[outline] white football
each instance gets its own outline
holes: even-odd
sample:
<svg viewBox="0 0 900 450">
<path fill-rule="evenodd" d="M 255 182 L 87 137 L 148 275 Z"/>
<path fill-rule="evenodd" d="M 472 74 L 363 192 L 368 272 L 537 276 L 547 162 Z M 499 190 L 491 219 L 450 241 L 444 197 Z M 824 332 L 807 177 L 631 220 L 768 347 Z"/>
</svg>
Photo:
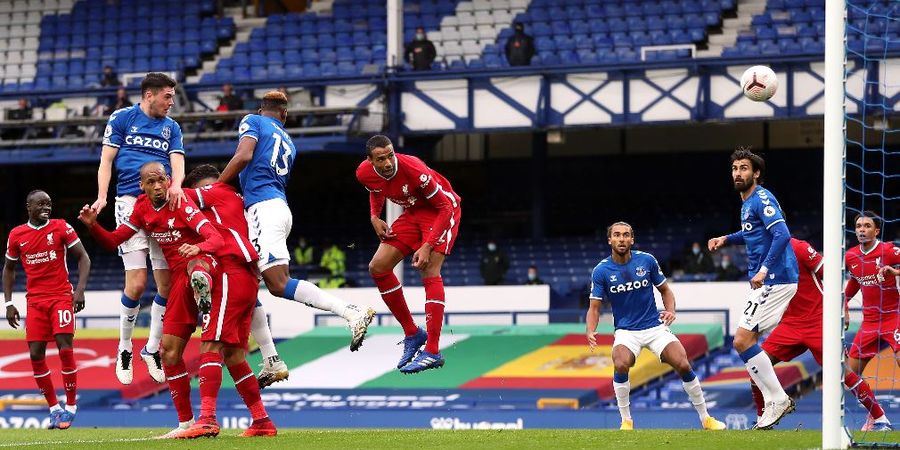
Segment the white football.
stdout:
<svg viewBox="0 0 900 450">
<path fill-rule="evenodd" d="M 778 81 L 775 73 L 769 67 L 760 65 L 751 67 L 744 72 L 741 78 L 741 84 L 744 95 L 751 100 L 760 102 L 769 100 L 775 93 L 778 85 Z"/>
</svg>

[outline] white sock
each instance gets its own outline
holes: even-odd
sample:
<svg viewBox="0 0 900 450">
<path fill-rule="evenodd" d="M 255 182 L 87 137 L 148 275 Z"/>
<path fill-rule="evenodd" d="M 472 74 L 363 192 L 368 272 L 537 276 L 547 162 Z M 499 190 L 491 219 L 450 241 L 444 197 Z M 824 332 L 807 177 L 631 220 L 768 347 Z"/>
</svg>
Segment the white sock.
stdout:
<svg viewBox="0 0 900 450">
<path fill-rule="evenodd" d="M 137 316 L 140 308 L 139 306 L 131 308 L 121 304 L 120 317 L 120 339 L 118 351 L 132 351 L 132 337 Z"/>
<path fill-rule="evenodd" d="M 295 280 L 293 279 L 288 282 L 290 287 L 290 281 L 297 281 L 296 288 L 293 293 L 293 300 L 303 303 L 311 307 L 322 310 L 331 312 L 349 321 L 352 317 L 353 309 L 348 310 L 346 302 L 339 298 L 304 280 Z"/>
<path fill-rule="evenodd" d="M 162 335 L 163 327 L 163 316 L 166 310 L 166 306 L 160 305 L 154 301 L 152 304 L 150 312 L 151 317 L 149 335 L 146 348 L 149 353 L 154 353 L 158 351 Z"/>
<path fill-rule="evenodd" d="M 251 334 L 258 345 L 264 361 L 273 356 L 277 356 L 277 351 L 275 347 L 272 335 L 268 325 L 266 314 L 261 304 L 254 308 L 252 317 L 251 328 Z"/>
<path fill-rule="evenodd" d="M 77 405 L 68 405 L 68 403 L 65 407 L 65 410 L 73 414 L 75 414 L 77 410 Z"/>
<path fill-rule="evenodd" d="M 709 416 L 706 403 L 704 397 L 700 383 L 699 378 L 695 377 L 691 382 L 682 382 L 685 391 L 700 417 L 701 421 L 706 420 Z"/>
<path fill-rule="evenodd" d="M 760 389 L 763 395 L 765 403 L 773 402 L 783 402 L 788 396 L 781 386 L 769 357 L 763 350 L 761 352 L 749 359 L 745 364 L 750 376 Z"/>
<path fill-rule="evenodd" d="M 613 382 L 614 389 L 621 418 L 624 420 L 632 418 L 630 412 L 630 381 L 622 383 Z"/>
<path fill-rule="evenodd" d="M 886 423 L 890 424 L 890 422 L 886 414 L 885 414 L 880 417 L 874 420 L 875 423 Z"/>
<path fill-rule="evenodd" d="M 60 411 L 63 409 L 60 405 L 59 403 L 56 404 L 50 407 L 50 412 Z"/>
</svg>

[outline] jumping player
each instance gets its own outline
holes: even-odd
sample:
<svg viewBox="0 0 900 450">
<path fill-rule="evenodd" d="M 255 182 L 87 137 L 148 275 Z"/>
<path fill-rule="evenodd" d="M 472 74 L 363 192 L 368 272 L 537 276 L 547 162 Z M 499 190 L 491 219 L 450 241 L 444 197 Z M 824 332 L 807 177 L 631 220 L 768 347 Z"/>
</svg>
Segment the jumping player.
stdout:
<svg viewBox="0 0 900 450">
<path fill-rule="evenodd" d="M 391 140 L 381 134 L 370 138 L 366 143 L 367 159 L 358 166 L 356 173 L 358 181 L 369 191 L 370 221 L 381 242 L 369 265 L 369 271 L 388 308 L 401 325 L 405 334 L 403 353 L 397 367 L 404 373 L 414 373 L 443 366 L 444 358 L 438 351 L 444 308 L 444 287 L 440 272 L 444 260 L 450 253 L 458 235 L 461 213 L 461 197 L 455 193 L 448 180 L 413 156 L 395 153 Z M 425 293 L 426 332 L 415 324 L 404 297 L 401 284 L 392 271 L 395 266 L 411 253 L 413 266 L 421 272 Z M 403 207 L 404 211 L 390 227 L 380 217 L 386 199 Z M 424 350 L 416 354 L 424 344 Z"/>
<path fill-rule="evenodd" d="M 81 242 L 71 225 L 60 219 L 50 219 L 52 204 L 48 194 L 39 189 L 29 193 L 26 199 L 28 222 L 13 229 L 10 233 L 7 245 L 3 276 L 3 285 L 7 321 L 13 329 L 19 326 L 19 312 L 12 302 L 16 263 L 21 259 L 26 278 L 27 321 L 26 334 L 35 380 L 50 409 L 50 419 L 49 428 L 67 429 L 72 425 L 77 409 L 77 371 L 73 348 L 73 339 L 75 328 L 74 314 L 81 311 L 85 305 L 84 291 L 88 280 L 91 262 Z M 62 365 L 62 375 L 66 397 L 65 410 L 60 406 L 45 357 L 47 342 L 55 340 Z M 79 276 L 74 292 L 68 278 L 66 259 L 69 250 L 77 260 Z"/>
<path fill-rule="evenodd" d="M 82 209 L 79 218 L 102 247 L 112 250 L 142 230 L 158 242 L 168 264 L 171 269 L 173 289 L 171 293 L 163 326 L 161 358 L 172 398 L 179 417 L 179 426 L 163 437 L 176 437 L 194 423 L 190 394 L 191 390 L 189 377 L 182 355 L 188 340 L 196 327 L 198 312 L 209 313 L 213 291 L 213 281 L 218 270 L 218 263 L 213 254 L 223 246 L 223 238 L 192 200 L 185 199 L 180 207 L 170 210 L 167 196 L 170 181 L 162 164 L 157 162 L 144 163 L 140 170 L 140 186 L 145 194 L 137 198 L 133 211 L 129 218 L 112 233 L 96 223 L 97 212 L 86 204 Z"/>
<path fill-rule="evenodd" d="M 759 429 L 770 429 L 785 415 L 795 410 L 794 401 L 786 394 L 777 377 L 769 357 L 758 344 L 759 337 L 776 326 L 797 290 L 798 270 L 794 252 L 789 249 L 790 234 L 781 207 L 771 192 L 761 186 L 765 169 L 764 159 L 748 149 L 740 148 L 731 154 L 733 185 L 743 201 L 741 212 L 741 230 L 728 235 L 710 239 L 707 245 L 712 252 L 727 244 L 736 245 L 746 243 L 751 289 L 745 310 L 734 336 L 734 347 L 744 361 L 751 378 L 761 390 L 765 400 L 765 411 L 757 425 Z"/>
<path fill-rule="evenodd" d="M 865 211 L 854 218 L 855 230 L 859 245 L 849 249 L 845 255 L 845 265 L 851 276 L 845 288 L 845 302 L 862 290 L 863 321 L 847 353 L 848 358 L 847 362 L 850 373 L 862 374 L 869 362 L 880 351 L 881 342 L 888 343 L 895 355 L 895 361 L 900 350 L 900 313 L 898 309 L 900 274 L 896 267 L 900 262 L 900 248 L 891 243 L 882 242 L 878 239 L 881 229 L 881 218 L 872 211 Z M 872 426 L 879 426 L 876 414 L 870 413 L 870 419 L 876 419 Z"/>
<path fill-rule="evenodd" d="M 790 242 L 800 269 L 798 277 L 798 289 L 784 313 L 780 322 L 760 346 L 774 364 L 783 361 L 789 361 L 809 350 L 820 365 L 822 361 L 822 310 L 823 294 L 821 281 L 823 274 L 823 257 L 812 245 L 802 240 L 792 238 Z M 888 431 L 893 428 L 867 382 L 852 371 L 845 371 L 844 383 L 845 388 L 853 392 L 862 406 L 868 411 L 872 421 L 863 431 Z M 761 418 L 764 404 L 762 393 L 756 385 L 751 382 L 753 397 L 757 410 L 757 422 Z"/>
<path fill-rule="evenodd" d="M 364 311 L 358 306 L 350 304 L 306 281 L 291 278 L 289 272 L 290 254 L 286 243 L 292 226 L 292 215 L 287 203 L 285 191 L 289 176 L 296 157 L 296 148 L 283 126 L 287 118 L 287 97 L 278 90 L 265 93 L 258 113 L 245 116 L 239 125 L 239 143 L 235 153 L 218 180 L 229 185 L 239 178 L 249 224 L 251 241 L 260 257 L 258 265 L 268 290 L 272 295 L 303 303 L 311 307 L 331 312 L 347 320 L 352 334 L 350 348 L 354 352 L 362 345 L 367 328 L 376 313 L 370 308 Z M 287 379 L 289 372 L 286 365 L 279 357 L 272 346 L 260 347 L 265 365 L 258 375 L 260 386 L 264 387 L 274 382 Z M 264 314 L 256 308 L 253 328 L 266 326 Z"/>
<path fill-rule="evenodd" d="M 607 228 L 608 241 L 612 250 L 611 256 L 601 261 L 592 271 L 591 302 L 586 318 L 588 343 L 592 352 L 597 345 L 595 331 L 599 321 L 601 301 L 612 302 L 615 331 L 613 348 L 614 378 L 613 385 L 621 416 L 621 430 L 633 430 L 633 421 L 630 411 L 630 393 L 629 372 L 642 348 L 647 348 L 662 361 L 670 365 L 681 377 L 684 389 L 698 413 L 704 430 L 724 430 L 726 425 L 709 415 L 699 379 L 692 369 L 684 347 L 674 334 L 668 328 L 675 319 L 675 298 L 654 256 L 648 253 L 631 250 L 634 244 L 633 228 L 626 222 L 616 222 Z M 657 311 L 652 284 L 662 295 L 664 311 Z"/>
<path fill-rule="evenodd" d="M 177 122 L 167 116 L 174 103 L 176 81 L 162 73 L 147 73 L 141 84 L 142 101 L 133 106 L 117 110 L 110 115 L 103 138 L 101 160 L 98 172 L 98 197 L 91 206 L 98 215 L 107 204 L 107 193 L 114 165 L 116 176 L 115 218 L 117 226 L 126 222 L 141 191 L 139 170 L 146 162 L 159 161 L 174 180 L 167 195 L 178 205 L 183 197 L 180 185 L 184 175 L 184 152 L 181 129 Z M 156 242 L 141 231 L 118 248 L 125 270 L 125 287 L 121 298 L 120 325 L 120 340 L 117 357 L 116 374 L 121 384 L 129 385 L 133 379 L 132 335 L 139 308 L 139 301 L 147 285 L 147 257 L 149 253 L 157 290 L 151 309 L 150 333 L 146 346 L 139 352 L 152 378 L 161 384 L 165 379 L 159 353 L 159 344 L 162 332 L 162 317 L 165 312 L 170 288 L 170 277 L 164 256 Z"/>
<path fill-rule="evenodd" d="M 222 378 L 222 365 L 225 364 L 235 383 L 236 388 L 250 411 L 254 421 L 242 436 L 273 436 L 278 434 L 273 422 L 269 419 L 260 396 L 260 389 L 245 358 L 248 338 L 258 293 L 257 254 L 249 240 L 247 223 L 244 213 L 242 196 L 231 185 L 215 182 L 220 174 L 212 165 L 201 165 L 192 170 L 185 178 L 186 195 L 208 214 L 212 223 L 224 238 L 225 244 L 217 253 L 220 277 L 217 282 L 223 287 L 213 294 L 211 311 L 202 317 L 200 382 L 201 414 L 195 424 L 185 432 L 184 438 L 218 435 L 219 428 L 216 418 L 216 401 Z"/>
</svg>

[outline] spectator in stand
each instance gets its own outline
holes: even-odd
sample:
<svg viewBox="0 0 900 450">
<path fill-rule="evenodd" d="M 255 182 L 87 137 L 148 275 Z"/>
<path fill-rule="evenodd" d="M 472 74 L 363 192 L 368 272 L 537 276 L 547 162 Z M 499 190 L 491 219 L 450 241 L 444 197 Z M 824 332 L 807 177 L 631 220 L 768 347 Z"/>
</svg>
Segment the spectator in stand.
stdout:
<svg viewBox="0 0 900 450">
<path fill-rule="evenodd" d="M 483 255 L 481 259 L 480 268 L 481 274 L 485 285 L 498 285 L 503 284 L 506 273 L 509 267 L 509 262 L 506 254 L 502 251 L 498 249 L 497 244 L 493 241 L 489 241 L 487 245 L 487 250 Z"/>
<path fill-rule="evenodd" d="M 103 69 L 100 82 L 101 86 L 108 87 L 121 86 L 121 83 L 116 72 L 115 72 L 111 66 L 107 65 Z"/>
<path fill-rule="evenodd" d="M 346 271 L 346 254 L 336 245 L 332 244 L 325 249 L 321 258 L 320 265 L 327 273 L 326 278 L 320 281 L 317 285 L 321 288 L 341 288 L 347 285 L 345 273 Z"/>
<path fill-rule="evenodd" d="M 216 109 L 217 112 L 221 112 L 238 111 L 244 109 L 244 102 L 242 98 L 234 93 L 233 86 L 229 83 L 225 83 L 222 88 L 222 94 L 219 98 L 219 104 Z M 232 129 L 234 124 L 236 124 L 238 119 L 222 120 L 217 120 L 213 121 L 212 128 L 219 131 Z"/>
<path fill-rule="evenodd" d="M 720 263 L 716 268 L 716 281 L 738 281 L 744 272 L 738 268 L 733 264 L 729 255 L 723 255 Z"/>
<path fill-rule="evenodd" d="M 424 70 L 431 70 L 432 64 L 436 57 L 436 52 L 435 47 L 432 42 L 427 39 L 424 28 L 418 27 L 415 31 L 415 36 L 414 40 L 407 44 L 405 50 L 406 61 L 412 65 L 413 69 L 417 71 Z"/>
<path fill-rule="evenodd" d="M 133 104 L 130 100 L 124 87 L 119 87 L 116 96 L 113 101 L 106 105 L 104 112 L 104 116 L 109 116 L 113 112 L 126 107 L 132 106 Z"/>
<path fill-rule="evenodd" d="M 531 60 L 535 53 L 534 38 L 524 32 L 524 24 L 520 22 L 514 22 L 514 34 L 507 41 L 505 47 L 505 54 L 510 66 L 530 66 Z"/>
<path fill-rule="evenodd" d="M 694 242 L 689 253 L 685 255 L 683 264 L 685 273 L 688 274 L 707 274 L 715 272 L 715 265 L 711 255 L 704 249 L 700 246 L 699 242 Z"/>
<path fill-rule="evenodd" d="M 300 237 L 298 240 L 298 244 L 294 251 L 294 259 L 297 264 L 303 266 L 307 266 L 313 264 L 314 258 L 314 251 L 313 247 L 309 245 L 304 237 Z"/>
<path fill-rule="evenodd" d="M 33 111 L 27 99 L 25 98 L 19 98 L 17 108 L 7 110 L 6 115 L 6 120 L 29 120 L 33 119 Z M 2 139 L 15 140 L 24 138 L 27 130 L 26 128 L 8 128 L 2 130 Z"/>
<path fill-rule="evenodd" d="M 526 285 L 540 285 L 547 284 L 538 276 L 538 269 L 536 265 L 532 265 L 528 267 Z"/>
</svg>

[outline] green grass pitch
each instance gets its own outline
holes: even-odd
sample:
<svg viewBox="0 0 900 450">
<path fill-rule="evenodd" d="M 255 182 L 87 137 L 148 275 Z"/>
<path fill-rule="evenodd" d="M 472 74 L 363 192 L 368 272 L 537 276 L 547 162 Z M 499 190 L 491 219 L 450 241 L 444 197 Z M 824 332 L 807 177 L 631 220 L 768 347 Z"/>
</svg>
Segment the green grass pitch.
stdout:
<svg viewBox="0 0 900 450">
<path fill-rule="evenodd" d="M 485 448 L 496 449 L 548 448 L 559 449 L 579 448 L 590 449 L 752 449 L 811 449 L 820 447 L 821 435 L 819 431 L 727 431 L 715 432 L 695 430 L 667 430 L 659 429 L 624 432 L 616 430 L 530 430 L 460 431 L 402 430 L 335 430 L 285 429 L 275 438 L 240 438 L 238 430 L 224 430 L 220 437 L 187 441 L 157 440 L 152 438 L 168 430 L 141 428 L 103 428 L 89 429 L 76 427 L 68 430 L 0 430 L 0 448 L 72 450 L 77 449 L 189 449 L 193 450 L 212 449 L 288 449 L 299 448 L 322 449 L 420 449 L 424 448 L 457 449 Z M 884 436 L 877 440 L 897 442 L 900 432 Z"/>
</svg>

